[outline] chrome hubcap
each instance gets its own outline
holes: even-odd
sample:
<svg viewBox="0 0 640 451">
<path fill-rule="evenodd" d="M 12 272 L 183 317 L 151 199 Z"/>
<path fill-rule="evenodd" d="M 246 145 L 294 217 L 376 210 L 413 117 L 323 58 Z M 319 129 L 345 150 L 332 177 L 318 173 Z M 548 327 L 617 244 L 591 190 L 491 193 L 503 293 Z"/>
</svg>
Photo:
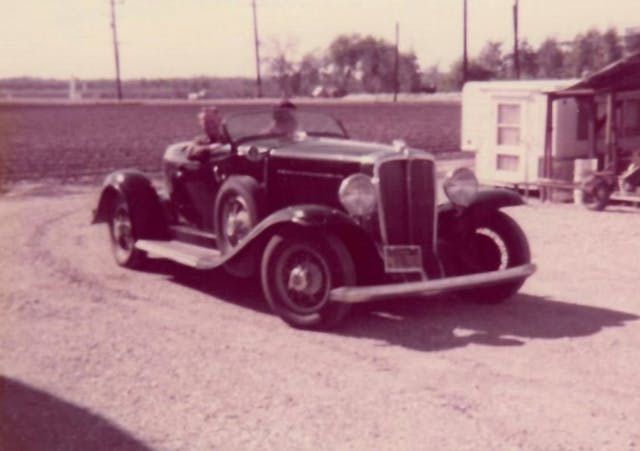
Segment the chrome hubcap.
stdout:
<svg viewBox="0 0 640 451">
<path fill-rule="evenodd" d="M 330 269 L 325 260 L 315 251 L 304 246 L 290 248 L 277 267 L 279 282 L 283 290 L 283 300 L 290 308 L 299 313 L 310 313 L 318 311 L 328 302 L 331 280 Z"/>
<path fill-rule="evenodd" d="M 251 221 L 249 213 L 244 201 L 241 197 L 237 196 L 228 201 L 225 206 L 223 221 L 223 230 L 228 242 L 233 246 L 237 245 L 239 241 L 245 237 L 249 232 L 251 228 Z"/>
<path fill-rule="evenodd" d="M 290 271 L 288 285 L 289 290 L 306 295 L 312 296 L 319 292 L 322 286 L 322 273 L 320 268 L 311 262 L 306 262 L 296 266 Z"/>
</svg>

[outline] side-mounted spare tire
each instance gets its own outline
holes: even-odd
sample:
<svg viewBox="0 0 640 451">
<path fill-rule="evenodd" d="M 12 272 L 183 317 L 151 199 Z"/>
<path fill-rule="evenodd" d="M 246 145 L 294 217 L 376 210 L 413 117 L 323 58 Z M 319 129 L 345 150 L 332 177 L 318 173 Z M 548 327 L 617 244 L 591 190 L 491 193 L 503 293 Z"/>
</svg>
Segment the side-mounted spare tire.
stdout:
<svg viewBox="0 0 640 451">
<path fill-rule="evenodd" d="M 285 229 L 272 237 L 265 248 L 261 264 L 261 280 L 264 294 L 272 310 L 291 326 L 299 328 L 311 328 L 318 329 L 333 327 L 346 316 L 349 310 L 349 305 L 330 301 L 330 291 L 336 287 L 356 285 L 356 273 L 352 257 L 343 242 L 333 235 Z"/>
</svg>

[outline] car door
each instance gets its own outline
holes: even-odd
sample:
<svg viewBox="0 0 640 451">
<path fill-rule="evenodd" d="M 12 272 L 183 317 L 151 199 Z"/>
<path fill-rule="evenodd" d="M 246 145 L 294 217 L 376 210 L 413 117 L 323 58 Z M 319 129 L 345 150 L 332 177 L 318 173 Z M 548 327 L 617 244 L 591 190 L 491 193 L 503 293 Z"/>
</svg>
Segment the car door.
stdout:
<svg viewBox="0 0 640 451">
<path fill-rule="evenodd" d="M 181 172 L 181 181 L 188 203 L 189 221 L 199 228 L 207 230 L 213 230 L 213 213 L 216 196 L 221 183 L 220 175 L 223 171 L 221 169 L 229 159 L 231 154 L 229 145 L 225 144 L 211 148 L 198 158 L 187 158 L 180 168 Z"/>
</svg>

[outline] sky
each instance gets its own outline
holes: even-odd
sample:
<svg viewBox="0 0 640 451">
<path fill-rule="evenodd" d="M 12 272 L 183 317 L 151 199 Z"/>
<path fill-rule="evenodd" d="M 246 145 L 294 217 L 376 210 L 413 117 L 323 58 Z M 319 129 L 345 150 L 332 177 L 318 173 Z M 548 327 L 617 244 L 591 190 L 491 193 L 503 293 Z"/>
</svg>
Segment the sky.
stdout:
<svg viewBox="0 0 640 451">
<path fill-rule="evenodd" d="M 123 79 L 204 76 L 255 76 L 255 62 L 251 0 L 115 0 L 120 53 L 121 75 Z M 394 42 L 396 21 L 399 25 L 400 51 L 414 51 L 423 70 L 437 64 L 444 71 L 462 54 L 462 0 L 256 0 L 261 57 L 265 59 L 284 48 L 296 59 L 309 52 L 321 52 L 340 34 L 372 35 Z M 22 0 L 16 1 L 0 0 L 3 7 L 0 19 L 0 78 L 22 76 L 57 78 L 111 78 L 115 71 L 109 0 Z M 519 35 L 537 47 L 546 37 L 568 40 L 592 27 L 602 31 L 613 26 L 622 34 L 627 27 L 640 26 L 640 0 L 519 0 Z M 488 40 L 505 42 L 504 50 L 509 50 L 513 41 L 512 6 L 515 0 L 468 0 L 468 52 L 474 56 Z"/>
</svg>

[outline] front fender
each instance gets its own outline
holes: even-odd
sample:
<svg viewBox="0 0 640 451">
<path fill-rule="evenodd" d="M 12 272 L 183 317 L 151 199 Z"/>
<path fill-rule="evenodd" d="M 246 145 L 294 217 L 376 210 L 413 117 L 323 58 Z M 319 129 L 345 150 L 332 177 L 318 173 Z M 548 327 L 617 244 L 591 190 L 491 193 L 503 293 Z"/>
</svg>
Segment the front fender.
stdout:
<svg viewBox="0 0 640 451">
<path fill-rule="evenodd" d="M 114 171 L 105 178 L 97 206 L 93 213 L 92 223 L 108 222 L 113 211 L 114 205 L 119 196 L 125 199 L 133 219 L 137 224 L 142 238 L 155 238 L 163 236 L 166 227 L 160 199 L 150 179 L 142 172 L 132 169 Z"/>
<path fill-rule="evenodd" d="M 297 230 L 309 230 L 321 233 L 331 233 L 343 241 L 354 259 L 357 269 L 361 270 L 364 278 L 367 274 L 375 274 L 374 269 L 379 259 L 375 244 L 369 233 L 354 219 L 340 210 L 320 205 L 305 204 L 283 208 L 269 215 L 253 228 L 242 244 L 225 257 L 224 262 L 233 263 L 247 258 L 256 261 L 255 251 L 261 251 L 272 236 L 277 233 L 293 233 Z"/>
<path fill-rule="evenodd" d="M 439 214 L 445 213 L 453 211 L 460 213 L 480 214 L 484 211 L 494 211 L 505 207 L 523 205 L 524 202 L 521 196 L 515 191 L 502 188 L 492 188 L 479 191 L 471 204 L 465 208 L 456 206 L 450 203 L 440 205 L 438 210 Z"/>
<path fill-rule="evenodd" d="M 365 232 L 355 220 L 346 214 L 338 210 L 319 205 L 299 205 L 285 208 L 278 210 L 265 218 L 252 229 L 248 236 L 244 239 L 244 244 L 236 248 L 229 256 L 230 257 L 239 253 L 253 242 L 266 235 L 270 236 L 281 228 L 286 226 L 308 228 L 323 228 L 328 230 L 343 229 Z"/>
<path fill-rule="evenodd" d="M 445 238 L 454 239 L 467 231 L 476 220 L 484 215 L 492 213 L 504 207 L 523 205 L 524 201 L 518 193 L 512 190 L 501 188 L 493 188 L 479 191 L 473 202 L 466 208 L 456 206 L 450 203 L 440 205 L 438 209 L 438 234 L 440 238 Z"/>
</svg>

